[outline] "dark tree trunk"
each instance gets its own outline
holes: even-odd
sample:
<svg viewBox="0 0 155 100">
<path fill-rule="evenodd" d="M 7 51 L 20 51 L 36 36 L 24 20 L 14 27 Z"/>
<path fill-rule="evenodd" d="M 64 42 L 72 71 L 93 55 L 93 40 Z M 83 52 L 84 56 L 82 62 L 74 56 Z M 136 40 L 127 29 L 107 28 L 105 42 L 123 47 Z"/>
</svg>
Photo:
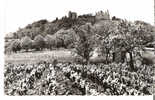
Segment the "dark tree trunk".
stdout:
<svg viewBox="0 0 155 100">
<path fill-rule="evenodd" d="M 108 64 L 109 58 L 109 51 L 107 49 L 106 56 L 106 64 Z"/>
<path fill-rule="evenodd" d="M 115 53 L 112 53 L 113 57 L 113 63 L 115 60 Z"/>
<path fill-rule="evenodd" d="M 88 66 L 89 62 L 89 57 L 86 57 L 85 60 L 85 64 L 87 64 Z"/>
<path fill-rule="evenodd" d="M 106 54 L 106 64 L 108 64 L 108 54 Z"/>
<path fill-rule="evenodd" d="M 129 64 L 130 62 L 130 67 L 133 72 L 135 70 L 134 65 L 132 52 L 129 52 L 130 57 L 130 61 Z"/>
<path fill-rule="evenodd" d="M 123 50 L 123 52 L 121 52 L 121 62 L 124 63 L 125 61 L 126 54 Z"/>
</svg>

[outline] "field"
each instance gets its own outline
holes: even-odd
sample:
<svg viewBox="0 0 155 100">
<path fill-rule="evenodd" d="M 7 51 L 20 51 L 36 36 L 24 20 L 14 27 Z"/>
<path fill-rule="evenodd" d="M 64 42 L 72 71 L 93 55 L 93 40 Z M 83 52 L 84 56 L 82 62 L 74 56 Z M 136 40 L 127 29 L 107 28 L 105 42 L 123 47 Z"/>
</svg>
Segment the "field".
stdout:
<svg viewBox="0 0 155 100">
<path fill-rule="evenodd" d="M 22 64 L 31 64 L 36 63 L 40 61 L 48 61 L 50 62 L 54 60 L 52 59 L 56 59 L 60 61 L 58 62 L 72 62 L 74 58 L 71 53 L 71 50 L 64 49 L 60 49 L 60 50 L 47 51 L 43 51 L 27 52 L 22 52 L 18 53 L 6 54 L 5 57 L 5 62 L 7 63 Z M 155 64 L 155 56 L 154 51 L 148 51 L 150 50 L 143 52 L 142 56 L 146 58 L 147 58 L 151 59 Z"/>
<path fill-rule="evenodd" d="M 5 62 L 7 63 L 22 64 L 31 64 L 36 63 L 40 61 L 52 61 L 53 59 L 57 59 L 61 62 L 66 62 L 74 60 L 71 58 L 73 58 L 70 51 L 68 50 L 54 50 L 52 51 L 43 51 L 29 52 L 17 53 L 13 53 L 9 55 L 10 54 L 5 55 Z"/>
</svg>

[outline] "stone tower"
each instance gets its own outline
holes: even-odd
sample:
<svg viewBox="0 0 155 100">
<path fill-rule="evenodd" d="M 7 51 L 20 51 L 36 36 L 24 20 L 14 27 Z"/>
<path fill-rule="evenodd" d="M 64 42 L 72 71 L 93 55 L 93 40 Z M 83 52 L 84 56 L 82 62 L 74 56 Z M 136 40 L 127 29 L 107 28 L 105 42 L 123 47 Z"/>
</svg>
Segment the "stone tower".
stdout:
<svg viewBox="0 0 155 100">
<path fill-rule="evenodd" d="M 74 20 L 77 19 L 77 14 L 78 13 L 69 11 L 68 16 L 70 18 Z"/>
</svg>

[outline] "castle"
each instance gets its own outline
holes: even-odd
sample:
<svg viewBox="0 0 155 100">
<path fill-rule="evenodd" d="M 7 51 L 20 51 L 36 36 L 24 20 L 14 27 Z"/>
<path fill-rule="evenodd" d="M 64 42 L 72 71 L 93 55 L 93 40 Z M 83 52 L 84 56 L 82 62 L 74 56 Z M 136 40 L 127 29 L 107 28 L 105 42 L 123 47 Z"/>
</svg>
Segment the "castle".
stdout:
<svg viewBox="0 0 155 100">
<path fill-rule="evenodd" d="M 108 10 L 104 12 L 102 11 L 100 11 L 95 14 L 95 17 L 96 21 L 103 20 L 110 20 L 110 15 Z"/>
<path fill-rule="evenodd" d="M 69 18 L 73 20 L 77 19 L 77 14 L 78 13 L 69 11 L 68 16 Z"/>
<path fill-rule="evenodd" d="M 108 10 L 104 12 L 102 11 L 100 11 L 95 14 L 95 19 L 96 21 L 105 20 L 110 20 L 110 15 Z M 69 11 L 68 15 L 68 19 L 69 18 L 74 20 L 78 18 L 77 14 L 78 13 L 74 12 Z M 86 17 L 91 16 L 93 16 L 88 14 L 87 13 Z M 79 17 L 81 17 L 80 15 Z M 84 17 L 84 16 L 83 15 L 83 17 Z"/>
</svg>

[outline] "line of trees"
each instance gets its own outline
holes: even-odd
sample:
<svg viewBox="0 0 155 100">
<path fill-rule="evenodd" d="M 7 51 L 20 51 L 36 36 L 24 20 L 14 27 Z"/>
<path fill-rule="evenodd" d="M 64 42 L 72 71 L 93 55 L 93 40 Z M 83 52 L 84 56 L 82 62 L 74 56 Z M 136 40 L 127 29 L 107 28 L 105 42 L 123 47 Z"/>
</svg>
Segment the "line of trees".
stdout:
<svg viewBox="0 0 155 100">
<path fill-rule="evenodd" d="M 45 36 L 40 35 L 40 34 L 34 37 L 34 39 L 32 39 L 28 36 L 25 36 L 20 39 L 15 39 L 9 43 L 9 44 L 5 46 L 5 51 L 8 52 L 8 51 L 10 52 L 14 52 L 16 53 L 18 51 L 25 50 L 25 52 L 28 52 L 30 50 L 42 51 L 43 49 L 47 49 L 52 50 L 54 48 L 71 48 L 73 46 L 73 42 L 75 38 L 75 34 L 73 32 L 69 33 L 60 32 L 53 35 L 50 35 L 48 34 Z"/>
</svg>

